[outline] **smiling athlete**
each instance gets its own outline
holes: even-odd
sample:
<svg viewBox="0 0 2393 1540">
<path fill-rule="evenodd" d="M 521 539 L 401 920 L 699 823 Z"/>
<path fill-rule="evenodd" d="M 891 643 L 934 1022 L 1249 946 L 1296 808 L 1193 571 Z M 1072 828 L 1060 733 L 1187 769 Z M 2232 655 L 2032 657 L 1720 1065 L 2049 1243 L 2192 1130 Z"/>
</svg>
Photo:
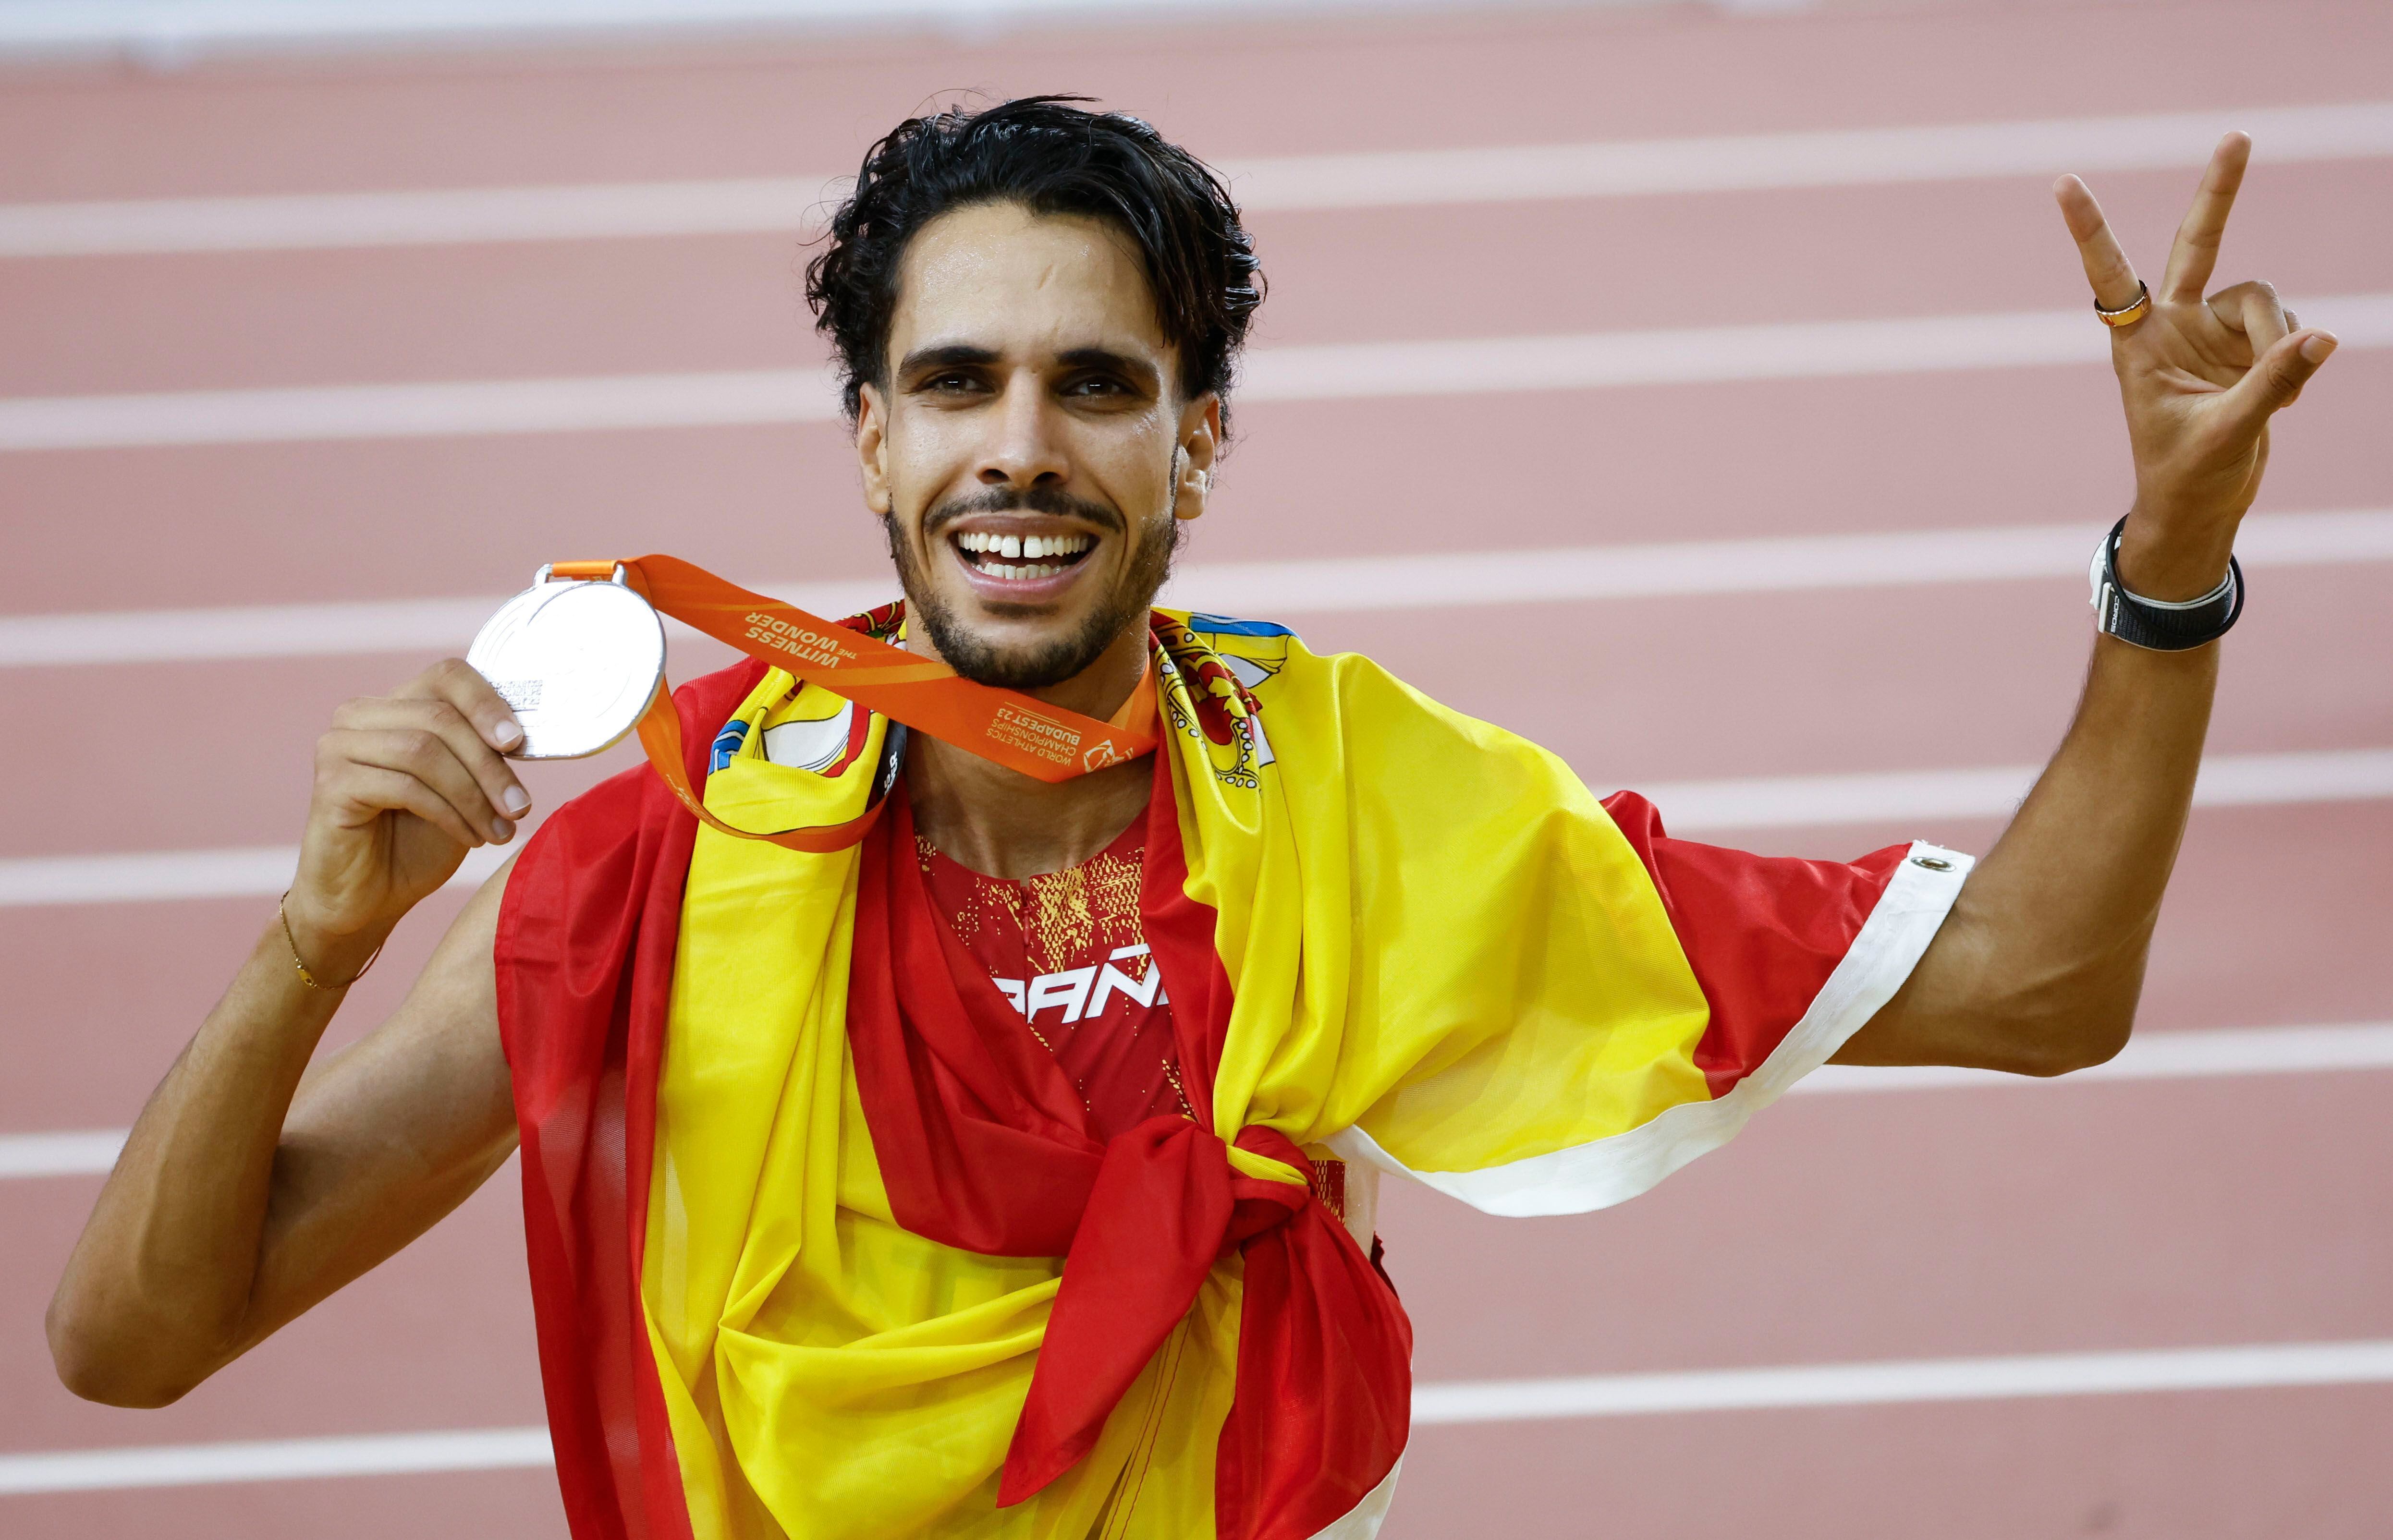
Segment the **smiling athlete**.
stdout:
<svg viewBox="0 0 2393 1540">
<path fill-rule="evenodd" d="M 1035 749 L 1060 711 L 1122 724 L 1153 752 L 1044 780 L 751 660 L 679 692 L 679 734 L 709 817 L 748 831 L 878 819 L 852 846 L 808 854 L 704 826 L 643 765 L 564 805 L 464 910 L 394 1018 L 300 1082 L 346 985 L 474 845 L 508 842 L 531 804 L 504 755 L 524 735 L 490 685 L 452 659 L 386 698 L 348 702 L 322 739 L 297 881 L 224 998 L 145 1108 L 61 1283 L 48 1323 L 60 1375 L 80 1394 L 129 1406 L 167 1403 L 440 1219 L 519 1147 L 542 1362 L 566 1511 L 579 1537 L 1367 1536 L 1387 1508 L 1407 1435 L 1409 1328 L 1380 1265 L 1371 1202 L 1380 1172 L 1406 1175 L 1501 1215 L 1586 1211 L 1653 1186 L 1822 1063 L 1956 1064 L 2050 1075 L 2107 1059 L 2127 1038 L 2154 920 L 2188 811 L 2224 634 L 2244 601 L 2229 553 L 2265 463 L 2268 424 L 2333 348 L 2257 283 L 2204 293 L 2249 144 L 2223 142 L 2157 289 L 2138 281 L 2081 183 L 2057 189 L 2113 344 L 2138 476 L 2135 505 L 2097 555 L 2099 631 L 2078 717 L 2035 790 L 1984 862 L 1916 843 L 1842 864 L 1759 857 L 1670 839 L 1641 798 L 1596 799 L 1550 753 L 1424 699 L 1360 657 L 1315 655 L 1278 625 L 1152 609 L 1184 524 L 1206 512 L 1236 355 L 1262 292 L 1257 262 L 1223 184 L 1142 123 L 1042 98 L 907 122 L 873 149 L 809 279 L 846 383 L 867 504 L 883 521 L 906 601 L 846 623 L 1006 692 L 998 719 Z"/>
</svg>

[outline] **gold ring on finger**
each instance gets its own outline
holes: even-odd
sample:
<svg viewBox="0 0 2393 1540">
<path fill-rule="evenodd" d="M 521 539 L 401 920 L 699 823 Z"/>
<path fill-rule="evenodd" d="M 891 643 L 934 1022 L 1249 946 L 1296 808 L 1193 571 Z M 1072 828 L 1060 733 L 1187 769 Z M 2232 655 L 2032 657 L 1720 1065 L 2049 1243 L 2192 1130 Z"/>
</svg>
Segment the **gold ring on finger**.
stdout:
<svg viewBox="0 0 2393 1540">
<path fill-rule="evenodd" d="M 2151 300 L 2148 284 L 2139 280 L 2138 295 L 2128 304 L 2116 309 L 2106 309 L 2099 305 L 2099 297 L 2094 303 L 2095 313 L 2104 325 L 2114 329 L 2128 326 L 2142 319 L 2150 311 Z"/>
</svg>

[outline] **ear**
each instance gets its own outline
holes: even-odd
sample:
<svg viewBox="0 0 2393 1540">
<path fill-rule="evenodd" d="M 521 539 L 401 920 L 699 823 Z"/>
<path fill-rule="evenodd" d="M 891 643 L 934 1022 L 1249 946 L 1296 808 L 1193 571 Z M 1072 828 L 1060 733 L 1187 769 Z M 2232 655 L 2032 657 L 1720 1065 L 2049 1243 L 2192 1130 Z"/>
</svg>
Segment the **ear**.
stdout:
<svg viewBox="0 0 2393 1540">
<path fill-rule="evenodd" d="M 859 387 L 859 403 L 855 438 L 867 507 L 876 515 L 885 516 L 891 512 L 894 501 L 889 479 L 886 403 L 876 386 L 867 382 Z"/>
<path fill-rule="evenodd" d="M 1195 520 L 1205 512 L 1210 493 L 1210 478 L 1219 450 L 1222 431 L 1219 397 L 1209 393 L 1183 408 L 1180 430 L 1181 470 L 1173 493 L 1173 516 L 1180 520 Z"/>
</svg>

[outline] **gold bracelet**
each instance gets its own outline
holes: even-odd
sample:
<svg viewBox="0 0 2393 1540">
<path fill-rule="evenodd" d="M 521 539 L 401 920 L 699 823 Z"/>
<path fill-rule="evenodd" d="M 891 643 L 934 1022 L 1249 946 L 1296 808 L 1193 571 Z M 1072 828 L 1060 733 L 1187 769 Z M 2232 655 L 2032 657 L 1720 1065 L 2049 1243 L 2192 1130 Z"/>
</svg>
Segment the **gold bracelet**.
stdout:
<svg viewBox="0 0 2393 1540">
<path fill-rule="evenodd" d="M 363 967 L 347 982 L 337 985 L 328 985 L 316 978 L 302 959 L 287 915 L 286 900 L 288 889 L 278 902 L 278 912 L 292 955 L 294 969 L 299 979 L 308 989 L 331 992 L 345 990 L 365 976 L 381 954 L 383 947 L 379 944 Z"/>
</svg>

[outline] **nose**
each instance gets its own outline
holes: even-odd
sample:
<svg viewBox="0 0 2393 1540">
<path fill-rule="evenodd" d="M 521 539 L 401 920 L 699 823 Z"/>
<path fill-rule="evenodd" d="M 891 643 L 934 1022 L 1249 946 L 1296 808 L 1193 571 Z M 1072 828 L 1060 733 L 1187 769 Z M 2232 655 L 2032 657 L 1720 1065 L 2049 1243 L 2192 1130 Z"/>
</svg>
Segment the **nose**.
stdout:
<svg viewBox="0 0 2393 1540">
<path fill-rule="evenodd" d="M 1027 369 L 1010 373 L 995 412 L 989 414 L 990 437 L 984 447 L 976 475 L 983 486 L 1022 489 L 1061 486 L 1068 477 L 1068 464 L 1055 432 L 1054 409 L 1042 381 Z"/>
</svg>

